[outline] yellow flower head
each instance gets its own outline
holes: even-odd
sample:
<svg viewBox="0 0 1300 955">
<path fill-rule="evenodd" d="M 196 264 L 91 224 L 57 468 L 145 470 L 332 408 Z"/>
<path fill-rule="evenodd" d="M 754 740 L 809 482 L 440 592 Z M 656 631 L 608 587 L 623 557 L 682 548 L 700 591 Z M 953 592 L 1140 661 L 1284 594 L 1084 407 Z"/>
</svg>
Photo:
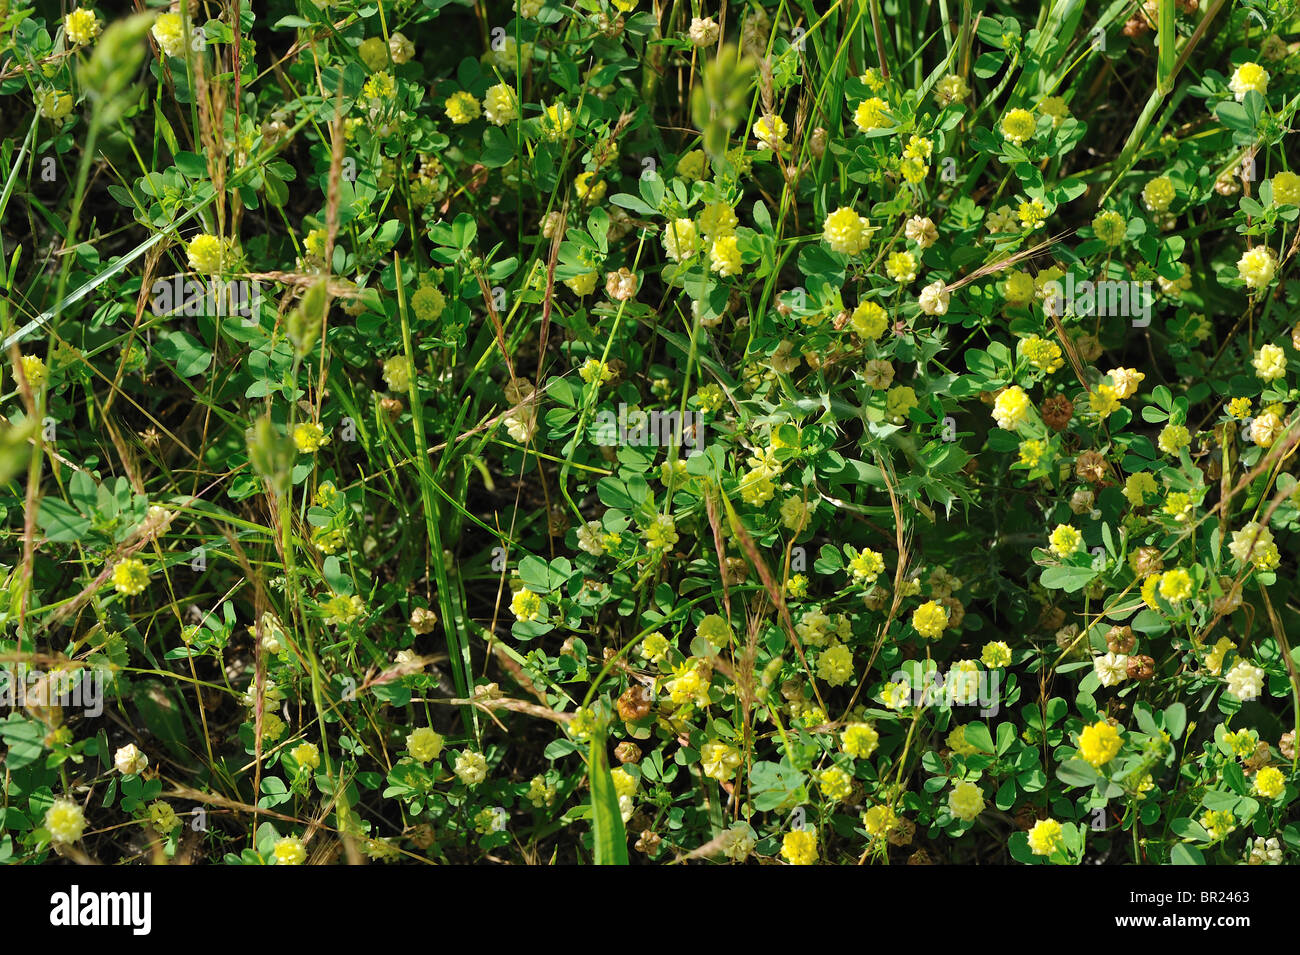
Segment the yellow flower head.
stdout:
<svg viewBox="0 0 1300 955">
<path fill-rule="evenodd" d="M 1104 383 L 1097 386 L 1089 395 L 1089 404 L 1090 410 L 1102 418 L 1106 418 L 1121 407 L 1117 389 L 1110 385 Z"/>
<path fill-rule="evenodd" d="M 1101 720 L 1084 728 L 1080 734 L 1078 748 L 1080 758 L 1098 768 L 1107 763 L 1117 755 L 1122 745 L 1119 730 L 1105 720 Z"/>
<path fill-rule="evenodd" d="M 505 84 L 498 84 L 489 88 L 484 96 L 483 107 L 484 115 L 488 121 L 498 126 L 503 126 L 517 119 L 519 115 L 519 106 L 517 96 L 512 88 Z"/>
<path fill-rule="evenodd" d="M 1012 658 L 1012 651 L 1008 644 L 1002 641 L 986 643 L 981 652 L 981 662 L 991 669 L 997 669 L 1010 665 Z"/>
<path fill-rule="evenodd" d="M 1027 303 L 1034 297 L 1035 285 L 1033 278 L 1029 273 L 1019 270 L 1012 270 L 1007 275 L 1002 287 L 1004 295 L 1010 305 L 1023 305 Z"/>
<path fill-rule="evenodd" d="M 860 131 L 864 133 L 889 126 L 891 122 L 888 113 L 888 104 L 882 99 L 878 97 L 871 97 L 860 102 L 855 109 L 854 118 L 855 124 Z"/>
<path fill-rule="evenodd" d="M 710 252 L 710 270 L 724 277 L 736 276 L 740 273 L 742 266 L 741 254 L 738 245 L 737 237 L 733 235 L 725 235 L 713 240 Z"/>
<path fill-rule="evenodd" d="M 1284 171 L 1276 174 L 1271 181 L 1273 203 L 1277 205 L 1300 205 L 1300 175 L 1289 171 Z"/>
<path fill-rule="evenodd" d="M 931 639 L 938 639 L 947 627 L 949 622 L 948 612 L 944 606 L 935 601 L 928 601 L 916 609 L 913 614 L 912 623 L 914 628 L 921 636 Z"/>
<path fill-rule="evenodd" d="M 788 134 L 788 126 L 781 116 L 774 114 L 768 114 L 759 118 L 753 128 L 753 134 L 761 146 L 778 152 L 785 147 L 785 138 Z"/>
<path fill-rule="evenodd" d="M 1177 455 L 1182 448 L 1190 444 L 1190 433 L 1184 425 L 1176 424 L 1165 425 L 1159 435 L 1157 443 L 1160 450 L 1165 453 Z"/>
<path fill-rule="evenodd" d="M 1061 348 L 1054 342 L 1035 335 L 1021 342 L 1021 350 L 1027 360 L 1036 368 L 1048 374 L 1052 374 L 1063 366 L 1064 360 Z"/>
<path fill-rule="evenodd" d="M 1256 774 L 1254 785 L 1254 791 L 1263 798 L 1270 801 L 1274 800 L 1285 791 L 1285 778 L 1281 772 L 1274 767 L 1268 766 L 1260 769 Z"/>
<path fill-rule="evenodd" d="M 1243 101 L 1248 93 L 1252 90 L 1262 95 L 1266 93 L 1270 78 L 1269 72 L 1255 62 L 1245 62 L 1235 69 L 1229 82 L 1229 87 L 1238 103 Z"/>
<path fill-rule="evenodd" d="M 1260 289 L 1266 287 L 1273 280 L 1278 260 L 1272 249 L 1266 246 L 1256 246 L 1245 251 L 1237 263 L 1239 276 L 1249 289 Z"/>
<path fill-rule="evenodd" d="M 1062 824 L 1051 818 L 1037 821 L 1028 833 L 1029 846 L 1034 855 L 1045 856 L 1051 855 L 1063 842 Z"/>
<path fill-rule="evenodd" d="M 1042 201 L 1037 198 L 1031 201 L 1021 202 L 1018 207 L 1017 214 L 1022 226 L 1029 229 L 1037 229 L 1043 226 L 1048 215 L 1048 211 Z"/>
<path fill-rule="evenodd" d="M 1108 373 L 1115 391 L 1116 397 L 1123 400 L 1135 395 L 1140 384 L 1145 378 L 1145 374 L 1131 368 L 1113 368 Z"/>
<path fill-rule="evenodd" d="M 897 251 L 890 254 L 886 260 L 886 271 L 890 278 L 904 285 L 909 284 L 916 279 L 918 264 L 915 256 L 909 251 Z"/>
<path fill-rule="evenodd" d="M 358 595 L 350 595 L 334 594 L 321 605 L 325 624 L 337 626 L 350 624 L 363 614 L 365 610 L 365 604 Z"/>
<path fill-rule="evenodd" d="M 223 266 L 228 244 L 222 238 L 209 234 L 200 234 L 190 241 L 187 248 L 187 255 L 190 267 L 195 271 L 204 275 L 216 275 L 222 272 Z"/>
<path fill-rule="evenodd" d="M 330 437 L 319 424 L 312 422 L 304 422 L 295 426 L 293 433 L 293 438 L 296 448 L 302 453 L 315 453 L 330 442 Z"/>
<path fill-rule="evenodd" d="M 698 217 L 699 232 L 707 238 L 714 239 L 733 234 L 739 223 L 738 219 L 732 206 L 723 202 L 715 202 L 707 204 Z"/>
<path fill-rule="evenodd" d="M 373 74 L 369 77 L 363 87 L 363 94 L 367 99 L 376 100 L 387 100 L 395 97 L 397 90 L 396 83 L 393 77 L 386 71 L 381 71 Z M 472 95 L 465 93 L 456 93 L 448 102 L 447 110 L 449 116 L 452 115 L 451 100 L 461 97 L 466 97 L 473 102 L 474 113 L 470 118 L 478 115 L 477 110 L 478 104 Z M 469 120 L 455 120 L 459 122 Z"/>
<path fill-rule="evenodd" d="M 863 826 L 869 836 L 875 837 L 887 834 L 898 824 L 898 816 L 888 805 L 878 804 L 867 809 L 863 816 Z"/>
<path fill-rule="evenodd" d="M 823 239 L 833 251 L 848 255 L 857 255 L 865 246 L 872 231 L 866 218 L 859 215 L 850 207 L 840 207 L 825 218 L 823 225 Z"/>
<path fill-rule="evenodd" d="M 849 568 L 855 583 L 871 584 L 875 582 L 879 575 L 885 568 L 883 555 L 867 547 L 849 560 Z"/>
<path fill-rule="evenodd" d="M 85 8 L 78 8 L 64 17 L 64 30 L 67 38 L 73 45 L 82 45 L 90 43 L 102 31 L 102 25 L 93 11 Z"/>
<path fill-rule="evenodd" d="M 1114 248 L 1123 243 L 1127 229 L 1127 222 L 1121 214 L 1112 210 L 1099 213 L 1094 219 L 1092 225 L 1096 237 L 1109 247 Z"/>
<path fill-rule="evenodd" d="M 185 41 L 182 18 L 178 13 L 165 12 L 159 15 L 150 31 L 165 55 L 172 57 L 180 57 L 184 55 Z"/>
<path fill-rule="evenodd" d="M 541 118 L 541 127 L 544 138 L 550 141 L 561 141 L 573 130 L 574 120 L 572 111 L 561 102 L 556 102 L 544 109 Z"/>
<path fill-rule="evenodd" d="M 1159 595 L 1171 603 L 1177 603 L 1191 596 L 1193 591 L 1193 581 L 1187 570 L 1180 568 L 1175 568 L 1160 575 Z"/>
<path fill-rule="evenodd" d="M 1151 212 L 1161 213 L 1167 211 L 1176 197 L 1176 189 L 1171 179 L 1167 176 L 1158 176 L 1149 181 L 1144 188 L 1142 195 L 1144 203 Z"/>
<path fill-rule="evenodd" d="M 869 758 L 875 751 L 878 745 L 879 734 L 871 724 L 865 723 L 851 723 L 846 725 L 842 732 L 841 743 L 841 749 L 852 758 L 859 759 Z"/>
<path fill-rule="evenodd" d="M 48 375 L 46 363 L 37 355 L 24 355 L 21 359 L 22 372 L 27 381 L 28 387 L 34 391 L 39 390 L 47 379 Z"/>
<path fill-rule="evenodd" d="M 69 799 L 56 799 L 47 811 L 44 820 L 44 827 L 49 833 L 53 842 L 63 844 L 73 843 L 80 839 L 87 823 L 81 806 Z"/>
<path fill-rule="evenodd" d="M 1070 524 L 1058 524 L 1049 536 L 1049 543 L 1051 552 L 1058 557 L 1063 558 L 1070 556 L 1082 546 L 1082 534 Z"/>
<path fill-rule="evenodd" d="M 1026 418 L 1032 406 L 1031 402 L 1024 390 L 1016 385 L 1012 385 L 1000 393 L 995 400 L 992 415 L 1000 428 L 1015 431 Z"/>
<path fill-rule="evenodd" d="M 948 74 L 936 84 L 934 92 L 936 101 L 940 108 L 963 101 L 970 93 L 969 88 L 963 78 L 955 74 Z"/>
<path fill-rule="evenodd" d="M 319 767 L 321 760 L 319 749 L 314 743 L 304 742 L 290 750 L 290 754 L 297 764 L 310 770 L 314 770 Z"/>
<path fill-rule="evenodd" d="M 149 578 L 148 570 L 143 562 L 135 558 L 127 558 L 114 566 L 112 574 L 113 585 L 118 592 L 128 596 L 138 595 L 146 588 Z"/>
<path fill-rule="evenodd" d="M 1069 109 L 1063 98 L 1059 96 L 1049 96 L 1040 101 L 1037 108 L 1040 113 L 1051 118 L 1054 126 L 1059 127 L 1064 120 L 1069 117 Z"/>
<path fill-rule="evenodd" d="M 893 418 L 906 417 L 912 408 L 919 404 L 914 389 L 909 386 L 895 385 L 886 392 L 886 413 Z"/>
<path fill-rule="evenodd" d="M 1252 360 L 1257 376 L 1264 381 L 1270 381 L 1282 378 L 1287 374 L 1287 362 L 1284 350 L 1279 346 L 1271 344 L 1263 344 Z"/>
<path fill-rule="evenodd" d="M 857 334 L 864 339 L 874 340 L 884 333 L 888 325 L 888 315 L 884 308 L 874 301 L 862 301 L 853 311 L 850 318 L 850 322 Z"/>
<path fill-rule="evenodd" d="M 301 840 L 296 837 L 290 836 L 276 840 L 272 853 L 275 865 L 302 865 L 306 860 L 306 850 Z"/>
<path fill-rule="evenodd" d="M 982 791 L 976 784 L 966 781 L 955 782 L 953 789 L 948 798 L 948 807 L 954 816 L 967 822 L 974 820 L 984 810 L 985 802 Z"/>
<path fill-rule="evenodd" d="M 1022 145 L 1025 141 L 1034 137 L 1036 130 L 1036 121 L 1032 113 L 1022 108 L 1010 110 L 1001 120 L 1001 130 L 1005 139 L 1017 146 Z"/>
<path fill-rule="evenodd" d="M 444 737 L 428 727 L 419 727 L 406 737 L 407 750 L 414 759 L 423 764 L 438 757 L 443 749 Z"/>
<path fill-rule="evenodd" d="M 700 750 L 702 770 L 706 776 L 721 781 L 730 780 L 742 761 L 742 755 L 738 749 L 722 741 L 714 740 L 704 744 Z"/>
<path fill-rule="evenodd" d="M 525 622 L 536 620 L 540 615 L 542 608 L 542 601 L 540 596 L 525 587 L 514 594 L 511 603 L 511 610 L 518 619 Z"/>
<path fill-rule="evenodd" d="M 788 832 L 784 835 L 781 853 L 791 865 L 813 865 L 818 859 L 817 837 L 815 831 L 811 830 L 797 829 Z"/>
<path fill-rule="evenodd" d="M 481 106 L 477 98 L 467 91 L 459 91 L 449 96 L 444 105 L 445 113 L 452 122 L 459 125 L 468 123 L 479 117 L 481 113 Z"/>
<path fill-rule="evenodd" d="M 823 795 L 831 802 L 841 802 L 852 794 L 852 777 L 842 769 L 836 766 L 832 766 L 821 773 L 818 777 L 818 782 Z"/>
</svg>

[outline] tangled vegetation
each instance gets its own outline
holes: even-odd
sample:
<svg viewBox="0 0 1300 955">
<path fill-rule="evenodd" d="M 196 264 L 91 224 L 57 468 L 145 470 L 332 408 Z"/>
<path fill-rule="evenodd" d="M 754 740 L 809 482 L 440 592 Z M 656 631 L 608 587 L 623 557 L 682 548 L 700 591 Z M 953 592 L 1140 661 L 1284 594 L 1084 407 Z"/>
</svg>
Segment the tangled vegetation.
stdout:
<svg viewBox="0 0 1300 955">
<path fill-rule="evenodd" d="M 754 0 L 703 5 L 699 0 L 195 0 L 131 10 L 0 0 L 0 324 L 5 354 L 0 395 L 1 863 L 413 863 L 1282 864 L 1300 856 L 1297 798 L 1300 323 L 1300 177 L 1292 130 L 1300 100 L 1300 5 L 1293 0 Z"/>
</svg>

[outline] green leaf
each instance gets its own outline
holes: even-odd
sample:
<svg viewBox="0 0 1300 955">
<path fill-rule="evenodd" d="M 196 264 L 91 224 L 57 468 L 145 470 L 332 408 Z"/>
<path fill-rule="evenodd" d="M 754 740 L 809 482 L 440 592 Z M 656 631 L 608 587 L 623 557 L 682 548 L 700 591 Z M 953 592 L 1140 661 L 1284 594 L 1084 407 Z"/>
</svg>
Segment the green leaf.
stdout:
<svg viewBox="0 0 1300 955">
<path fill-rule="evenodd" d="M 1046 588 L 1072 593 L 1085 588 L 1097 575 L 1097 571 L 1089 567 L 1080 567 L 1068 565 L 1056 565 L 1045 568 L 1041 576 L 1040 583 Z"/>
<path fill-rule="evenodd" d="M 191 377 L 204 371 L 211 361 L 211 353 L 203 347 L 193 335 L 183 331 L 168 331 L 160 334 L 154 350 L 161 358 L 175 364 L 177 372 L 183 378 Z"/>
<path fill-rule="evenodd" d="M 1198 848 L 1178 843 L 1171 852 L 1171 864 L 1178 865 L 1206 865 L 1205 859 L 1203 854 Z"/>
<path fill-rule="evenodd" d="M 1180 702 L 1171 705 L 1165 709 L 1164 714 L 1165 727 L 1172 739 L 1176 740 L 1181 737 L 1186 726 L 1187 713 L 1186 706 Z"/>
<path fill-rule="evenodd" d="M 70 542 L 79 540 L 91 527 L 91 521 L 84 517 L 65 502 L 56 498 L 48 497 L 41 500 L 36 523 L 44 530 L 47 539 L 51 542 Z"/>
<path fill-rule="evenodd" d="M 1094 785 L 1100 777 L 1094 767 L 1080 759 L 1071 759 L 1059 766 L 1057 770 L 1057 777 L 1068 786 L 1077 787 L 1082 787 Z"/>
<path fill-rule="evenodd" d="M 973 722 L 966 725 L 964 732 L 965 741 L 975 747 L 983 753 L 992 755 L 995 751 L 994 743 L 988 727 L 984 723 Z"/>
<path fill-rule="evenodd" d="M 589 775 L 594 843 L 595 865 L 628 865 L 628 860 L 625 830 L 611 773 L 606 760 L 604 735 L 593 740 L 590 751 L 589 764 Z"/>
</svg>

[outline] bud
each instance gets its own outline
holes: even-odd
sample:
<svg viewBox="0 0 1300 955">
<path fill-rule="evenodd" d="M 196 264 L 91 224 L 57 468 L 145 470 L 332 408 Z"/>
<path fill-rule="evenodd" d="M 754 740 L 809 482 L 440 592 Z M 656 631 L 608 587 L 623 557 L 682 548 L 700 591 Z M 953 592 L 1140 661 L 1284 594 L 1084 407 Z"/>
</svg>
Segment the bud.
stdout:
<svg viewBox="0 0 1300 955">
<path fill-rule="evenodd" d="M 1129 655 L 1136 645 L 1136 638 L 1130 626 L 1114 626 L 1106 633 L 1106 642 L 1108 650 L 1112 653 L 1123 655 Z"/>
<path fill-rule="evenodd" d="M 438 621 L 437 615 L 432 610 L 425 608 L 417 608 L 411 612 L 410 625 L 415 634 L 425 635 L 433 631 Z"/>
<path fill-rule="evenodd" d="M 143 773 L 148 763 L 147 757 L 133 744 L 119 748 L 115 753 L 114 760 L 114 768 L 123 775 L 138 775 Z"/>
<path fill-rule="evenodd" d="M 1081 514 L 1088 513 L 1093 509 L 1095 498 L 1094 492 L 1091 489 L 1081 488 L 1074 491 L 1069 501 L 1069 507 L 1072 512 L 1076 514 Z"/>
<path fill-rule="evenodd" d="M 625 302 L 630 301 L 635 295 L 638 282 L 636 275 L 626 267 L 622 267 L 616 272 L 607 273 L 606 290 L 610 298 L 616 301 Z"/>
<path fill-rule="evenodd" d="M 380 71 L 387 67 L 390 56 L 390 46 L 384 42 L 383 38 L 377 36 L 368 38 L 361 43 L 357 51 L 365 66 L 372 72 Z"/>
<path fill-rule="evenodd" d="M 912 843 L 916 829 L 916 824 L 911 820 L 904 818 L 899 818 L 896 824 L 887 832 L 886 839 L 893 846 L 907 846 Z"/>
<path fill-rule="evenodd" d="M 127 89 L 136 76 L 147 50 L 145 39 L 156 18 L 153 12 L 137 14 L 111 23 L 96 44 L 90 59 L 82 64 L 79 73 L 80 84 L 99 108 L 99 120 L 105 127 L 112 127 L 134 100 Z"/>
<path fill-rule="evenodd" d="M 275 493 L 282 494 L 288 489 L 292 466 L 297 456 L 293 441 L 272 423 L 269 416 L 264 416 L 246 431 L 246 445 L 250 463 L 257 474 L 272 487 Z"/>
<path fill-rule="evenodd" d="M 303 296 L 297 307 L 290 313 L 287 324 L 287 333 L 295 348 L 295 352 L 300 358 L 314 351 L 319 345 L 323 334 L 325 318 L 329 309 L 329 301 L 326 280 L 322 278 L 312 285 Z"/>
<path fill-rule="evenodd" d="M 1163 561 L 1160 550 L 1152 545 L 1138 548 L 1130 554 L 1129 562 L 1136 575 L 1142 578 L 1163 570 Z"/>
<path fill-rule="evenodd" d="M 730 587 L 743 583 L 747 577 L 749 568 L 747 562 L 741 558 L 735 557 L 728 557 L 725 562 L 722 575 L 723 579 Z"/>
<path fill-rule="evenodd" d="M 1234 612 L 1239 608 L 1242 602 L 1242 594 L 1240 586 L 1230 577 L 1224 576 L 1219 578 L 1219 585 L 1225 594 L 1215 601 L 1213 608 L 1216 614 L 1225 616 Z"/>
<path fill-rule="evenodd" d="M 1089 483 L 1099 483 L 1105 476 L 1108 468 L 1108 464 L 1104 455 L 1096 451 L 1085 451 L 1078 456 L 1075 463 L 1075 473 L 1076 477 Z"/>
<path fill-rule="evenodd" d="M 1148 680 L 1154 678 L 1154 659 L 1148 655 L 1136 655 L 1129 658 L 1127 668 L 1128 678 L 1135 680 Z"/>
<path fill-rule="evenodd" d="M 644 829 L 634 846 L 637 851 L 647 855 L 655 855 L 658 851 L 663 838 L 650 829 Z"/>
<path fill-rule="evenodd" d="M 828 139 L 827 130 L 821 126 L 814 128 L 810 136 L 809 145 L 810 151 L 814 158 L 821 159 L 824 154 Z"/>
<path fill-rule="evenodd" d="M 649 693 L 644 686 L 637 685 L 630 688 L 617 699 L 616 705 L 620 718 L 626 722 L 635 722 L 644 718 L 650 714 L 652 707 Z"/>
<path fill-rule="evenodd" d="M 952 596 L 941 598 L 938 602 L 946 609 L 948 614 L 948 627 L 954 629 L 960 628 L 965 616 L 965 610 L 963 602 L 957 598 Z"/>
<path fill-rule="evenodd" d="M 884 584 L 877 582 L 871 589 L 867 591 L 863 598 L 864 604 L 869 610 L 876 611 L 882 610 L 889 598 L 889 590 Z"/>
</svg>

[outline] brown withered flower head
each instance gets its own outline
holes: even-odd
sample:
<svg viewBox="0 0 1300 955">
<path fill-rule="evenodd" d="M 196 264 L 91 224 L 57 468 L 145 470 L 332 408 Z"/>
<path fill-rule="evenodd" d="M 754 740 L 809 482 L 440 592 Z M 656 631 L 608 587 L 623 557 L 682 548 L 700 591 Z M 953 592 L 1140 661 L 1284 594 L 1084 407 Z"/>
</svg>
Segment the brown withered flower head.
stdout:
<svg viewBox="0 0 1300 955">
<path fill-rule="evenodd" d="M 652 706 L 652 702 L 648 691 L 644 686 L 636 685 L 631 687 L 617 699 L 616 705 L 620 718 L 626 722 L 634 722 L 644 718 L 650 714 Z"/>
<path fill-rule="evenodd" d="M 1062 626 L 1065 620 L 1065 610 L 1059 607 L 1048 605 L 1042 609 L 1038 622 L 1039 629 L 1047 631 L 1056 631 Z"/>
<path fill-rule="evenodd" d="M 1136 644 L 1136 638 L 1130 626 L 1114 626 L 1106 633 L 1106 640 L 1108 651 L 1116 654 L 1127 655 L 1131 653 Z"/>
<path fill-rule="evenodd" d="M 1130 566 L 1138 576 L 1143 578 L 1163 570 L 1163 560 L 1159 549 L 1152 546 L 1137 547 L 1129 556 Z"/>
<path fill-rule="evenodd" d="M 642 756 L 642 751 L 636 744 L 629 741 L 625 741 L 618 744 L 615 748 L 614 754 L 621 764 L 638 762 Z"/>
<path fill-rule="evenodd" d="M 1073 413 L 1073 403 L 1063 392 L 1047 396 L 1041 405 L 1040 412 L 1044 422 L 1048 427 L 1058 432 L 1063 431 L 1069 426 Z"/>
<path fill-rule="evenodd" d="M 1148 680 L 1154 678 L 1154 659 L 1148 655 L 1133 655 L 1128 658 L 1127 673 L 1129 678 L 1135 680 Z"/>
<path fill-rule="evenodd" d="M 1076 477 L 1089 483 L 1098 483 L 1104 479 L 1108 469 L 1108 464 L 1104 455 L 1096 451 L 1083 451 L 1077 458 L 1075 464 L 1075 473 Z"/>
</svg>

